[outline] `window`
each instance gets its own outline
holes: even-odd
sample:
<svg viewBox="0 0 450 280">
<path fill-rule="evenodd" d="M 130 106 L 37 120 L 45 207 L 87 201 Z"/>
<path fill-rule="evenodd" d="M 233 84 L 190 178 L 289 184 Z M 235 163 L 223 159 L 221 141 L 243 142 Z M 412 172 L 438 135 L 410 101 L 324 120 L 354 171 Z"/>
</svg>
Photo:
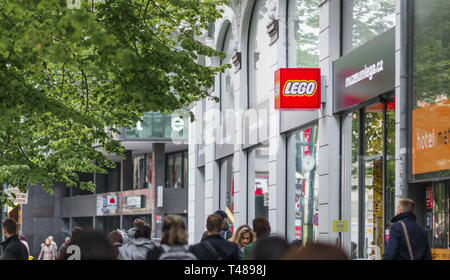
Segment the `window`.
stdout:
<svg viewBox="0 0 450 280">
<path fill-rule="evenodd" d="M 249 150 L 248 155 L 248 221 L 250 222 L 257 217 L 263 217 L 268 219 L 269 199 L 269 145 L 265 144 L 253 149 Z"/>
<path fill-rule="evenodd" d="M 222 112 L 222 119 L 224 119 L 225 115 L 227 109 L 234 109 L 234 93 L 233 80 L 232 69 L 226 69 L 224 74 L 220 73 L 220 108 Z M 231 46 L 233 39 L 233 31 L 230 24 L 228 22 L 228 26 L 226 30 L 223 41 L 222 51 L 226 54 L 226 58 L 221 61 L 221 65 L 230 63 L 233 54 L 233 50 Z"/>
<path fill-rule="evenodd" d="M 183 188 L 187 187 L 188 183 L 188 179 L 187 175 L 188 171 L 188 156 L 187 152 L 177 152 L 179 153 L 170 154 L 166 156 L 166 188 Z"/>
<path fill-rule="evenodd" d="M 234 228 L 233 227 L 232 221 L 234 221 L 234 185 L 233 162 L 233 156 L 220 160 L 219 164 L 220 172 L 220 209 L 224 210 L 227 214 L 233 216 L 228 219 L 230 223 L 230 228 Z"/>
<path fill-rule="evenodd" d="M 316 125 L 288 136 L 287 161 L 287 240 L 303 240 L 304 243 L 318 240 L 318 217 L 319 211 L 318 196 L 319 188 L 318 165 L 318 126 Z"/>
<path fill-rule="evenodd" d="M 343 41 L 344 54 L 360 46 L 391 28 L 395 25 L 395 0 L 345 0 L 343 3 Z"/>
<path fill-rule="evenodd" d="M 413 87 L 412 122 L 412 171 L 413 179 L 419 180 L 446 177 L 450 177 L 450 145 L 448 145 L 450 136 L 450 93 L 449 86 L 450 64 L 449 60 L 450 54 L 449 34 L 450 22 L 450 2 L 446 0 L 436 0 L 420 1 L 414 0 L 413 5 Z M 435 139 L 431 145 L 429 141 L 424 139 Z"/>
<path fill-rule="evenodd" d="M 139 154 L 141 155 L 137 155 L 133 156 L 133 189 L 137 189 L 150 188 L 152 183 L 151 179 L 152 165 L 151 167 L 152 161 L 152 157 L 148 154 Z"/>
<path fill-rule="evenodd" d="M 315 68 L 319 67 L 319 31 L 320 33 L 319 22 L 320 14 L 319 1 L 315 0 L 290 0 L 288 4 L 289 5 L 288 14 L 289 21 L 288 34 L 289 57 L 288 66 L 293 67 Z"/>
<path fill-rule="evenodd" d="M 257 0 L 254 5 L 253 11 L 251 16 L 248 40 L 248 79 L 249 85 L 248 92 L 248 107 L 252 108 L 261 103 L 269 98 L 269 91 L 274 85 L 273 79 L 274 75 L 271 66 L 271 62 L 276 55 L 273 50 L 269 45 L 270 39 L 268 35 L 266 26 L 268 20 L 267 16 L 268 12 L 267 4 L 267 0 Z"/>
</svg>

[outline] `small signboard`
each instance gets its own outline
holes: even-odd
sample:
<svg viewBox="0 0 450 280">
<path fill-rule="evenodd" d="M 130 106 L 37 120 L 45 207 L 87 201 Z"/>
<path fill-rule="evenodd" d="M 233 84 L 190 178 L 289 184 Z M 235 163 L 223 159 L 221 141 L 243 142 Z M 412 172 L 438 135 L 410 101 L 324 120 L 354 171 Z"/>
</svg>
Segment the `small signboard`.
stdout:
<svg viewBox="0 0 450 280">
<path fill-rule="evenodd" d="M 433 208 L 432 193 L 432 188 L 431 186 L 426 188 L 426 194 L 425 203 L 426 209 L 431 209 Z"/>
<path fill-rule="evenodd" d="M 28 202 L 28 193 L 22 193 L 18 187 L 14 187 L 12 188 L 8 188 L 9 199 L 16 205 L 21 204 L 27 204 Z M 11 195 L 14 193 L 15 197 Z"/>
<path fill-rule="evenodd" d="M 134 195 L 132 196 L 127 196 L 126 199 L 126 207 L 129 208 L 134 208 L 136 209 L 141 208 L 142 203 L 141 196 L 139 195 Z"/>
<path fill-rule="evenodd" d="M 313 217 L 313 222 L 315 226 L 318 226 L 318 218 L 319 214 L 320 213 L 316 212 Z"/>
<path fill-rule="evenodd" d="M 309 110 L 314 109 L 320 109 L 321 103 L 321 76 L 320 68 L 280 68 L 275 73 L 275 109 L 286 109 L 290 110 L 303 109 Z"/>
<path fill-rule="evenodd" d="M 348 224 L 347 220 L 333 220 L 333 232 L 348 232 Z"/>
</svg>

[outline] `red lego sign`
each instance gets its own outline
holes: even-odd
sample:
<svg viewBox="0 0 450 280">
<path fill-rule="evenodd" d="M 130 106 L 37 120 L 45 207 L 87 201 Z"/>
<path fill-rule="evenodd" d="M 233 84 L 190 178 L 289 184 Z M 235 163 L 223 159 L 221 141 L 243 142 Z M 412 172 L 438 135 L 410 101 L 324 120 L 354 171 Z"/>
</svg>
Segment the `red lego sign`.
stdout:
<svg viewBox="0 0 450 280">
<path fill-rule="evenodd" d="M 307 110 L 320 109 L 321 103 L 321 79 L 320 68 L 280 68 L 275 73 L 275 109 L 288 109 L 292 110 L 301 109 Z"/>
</svg>

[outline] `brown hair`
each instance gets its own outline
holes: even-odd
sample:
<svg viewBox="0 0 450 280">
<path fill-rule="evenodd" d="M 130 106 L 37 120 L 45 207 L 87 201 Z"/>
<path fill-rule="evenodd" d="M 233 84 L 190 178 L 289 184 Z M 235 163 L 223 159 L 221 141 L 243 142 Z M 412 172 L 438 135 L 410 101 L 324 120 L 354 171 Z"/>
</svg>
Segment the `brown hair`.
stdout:
<svg viewBox="0 0 450 280">
<path fill-rule="evenodd" d="M 409 199 L 401 199 L 399 202 L 399 204 L 400 208 L 403 213 L 409 212 L 413 212 L 415 203 L 413 200 Z"/>
<path fill-rule="evenodd" d="M 134 220 L 133 223 L 133 227 L 135 228 L 139 225 L 145 225 L 145 221 L 144 221 L 141 219 L 138 218 Z"/>
<path fill-rule="evenodd" d="M 122 234 L 119 231 L 115 230 L 108 234 L 108 238 L 111 243 L 111 244 L 118 243 L 123 244 L 123 238 Z"/>
<path fill-rule="evenodd" d="M 210 214 L 207 219 L 207 223 L 206 227 L 208 232 L 221 232 L 222 230 L 223 220 L 221 216 L 217 214 Z"/>
<path fill-rule="evenodd" d="M 267 219 L 262 217 L 258 217 L 253 220 L 253 230 L 255 233 L 257 238 L 260 238 L 265 235 L 270 234 L 271 229 L 270 226 L 270 225 Z"/>
<path fill-rule="evenodd" d="M 188 243 L 188 236 L 185 225 L 184 220 L 181 216 L 177 215 L 166 215 L 164 219 L 162 227 L 161 242 L 162 244 L 166 244 L 170 246 L 176 244 L 184 245 Z"/>
<path fill-rule="evenodd" d="M 5 229 L 7 233 L 11 235 L 15 235 L 17 232 L 17 224 L 15 220 L 11 218 L 8 218 L 4 220 L 2 224 L 3 228 Z"/>
<path fill-rule="evenodd" d="M 345 252 L 340 248 L 335 246 L 324 244 L 308 242 L 305 246 L 301 248 L 296 252 L 290 252 L 290 254 L 285 255 L 283 259 L 294 260 L 349 260 L 349 259 Z"/>
</svg>

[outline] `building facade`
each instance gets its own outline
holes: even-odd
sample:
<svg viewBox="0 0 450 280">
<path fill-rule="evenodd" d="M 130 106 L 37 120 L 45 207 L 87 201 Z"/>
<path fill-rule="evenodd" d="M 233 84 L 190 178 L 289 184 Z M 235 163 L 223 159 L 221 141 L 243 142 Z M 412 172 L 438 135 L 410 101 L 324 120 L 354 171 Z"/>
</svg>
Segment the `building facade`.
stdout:
<svg viewBox="0 0 450 280">
<path fill-rule="evenodd" d="M 182 144 L 183 139 L 187 141 L 187 127 L 176 131 L 172 129 L 172 116 L 154 112 L 144 114 L 142 122 L 138 122 L 134 129 L 122 129 L 117 138 L 126 149 L 125 159 L 113 156 L 108 156 L 116 165 L 115 169 L 110 169 L 107 174 L 79 174 L 80 182 L 91 181 L 97 185 L 94 193 L 78 188 L 68 188 L 61 184 L 55 183 L 53 189 L 56 193 L 52 195 L 45 192 L 41 186 L 33 186 L 29 188 L 27 204 L 20 205 L 21 213 L 17 219 L 21 225 L 21 234 L 25 235 L 30 245 L 31 254 L 37 259 L 42 244 L 49 235 L 53 236 L 59 248 L 66 237 L 70 236 L 73 228 L 77 226 L 87 229 L 93 229 L 108 233 L 116 229 L 132 229 L 134 219 L 139 218 L 151 226 L 153 238 L 160 238 L 163 217 L 168 214 L 177 214 L 183 216 L 187 224 L 187 193 L 188 171 L 187 143 Z"/>
<path fill-rule="evenodd" d="M 232 0 L 224 10 L 223 18 L 214 23 L 203 40 L 208 45 L 225 53 L 227 58 L 204 60 L 207 65 L 230 63 L 232 67 L 216 77 L 211 93 L 220 98 L 219 104 L 209 99 L 196 102 L 191 109 L 197 118 L 189 127 L 189 237 L 191 243 L 199 242 L 205 227 L 206 217 L 218 209 L 226 210 L 232 227 L 251 223 L 255 217 L 267 217 L 273 232 L 291 240 L 318 241 L 341 245 L 352 258 L 381 259 L 385 242 L 389 235 L 389 226 L 399 199 L 409 197 L 416 201 L 416 219 L 427 231 L 435 259 L 448 257 L 450 247 L 449 230 L 449 188 L 450 152 L 447 139 L 450 111 L 448 105 L 448 37 L 444 31 L 450 24 L 448 19 L 449 5 L 445 0 L 420 1 L 414 0 L 322 0 Z M 322 105 L 319 110 L 303 111 L 276 111 L 274 104 L 275 93 L 274 72 L 281 68 L 320 68 L 322 77 Z"/>
</svg>

